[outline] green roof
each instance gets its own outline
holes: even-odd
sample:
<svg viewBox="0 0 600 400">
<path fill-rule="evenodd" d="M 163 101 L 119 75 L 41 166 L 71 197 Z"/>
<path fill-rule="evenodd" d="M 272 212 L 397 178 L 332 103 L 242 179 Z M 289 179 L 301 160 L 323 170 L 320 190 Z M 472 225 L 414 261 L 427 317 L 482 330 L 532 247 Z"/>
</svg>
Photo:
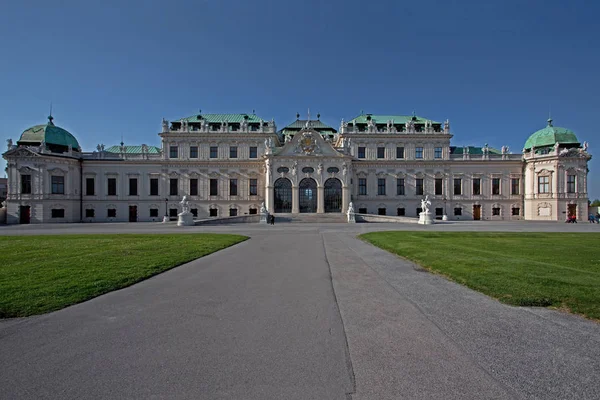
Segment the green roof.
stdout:
<svg viewBox="0 0 600 400">
<path fill-rule="evenodd" d="M 394 124 L 404 124 L 412 119 L 416 123 L 421 123 L 423 124 L 430 119 L 428 119 L 414 115 L 405 116 L 407 115 L 381 115 L 367 114 L 363 114 L 347 122 L 350 124 L 354 123 L 361 124 L 365 124 L 368 122 L 367 117 L 371 117 L 372 121 L 373 119 L 376 124 L 387 124 L 388 121 L 392 120 Z M 440 122 L 430 121 L 434 124 L 441 124 Z"/>
<path fill-rule="evenodd" d="M 130 154 L 142 154 L 142 146 L 124 146 L 125 148 L 125 152 L 123 153 Z M 113 153 L 121 153 L 121 146 L 115 145 L 105 149 L 106 152 Z M 153 146 L 148 146 L 148 154 L 159 154 L 161 150 L 160 148 Z"/>
<path fill-rule="evenodd" d="M 174 122 L 180 122 L 184 120 L 193 123 L 197 123 L 205 121 L 209 123 L 220 123 L 224 122 L 233 123 L 241 123 L 245 117 L 249 117 L 247 119 L 248 123 L 258 123 L 264 120 L 254 114 L 245 114 L 199 114 L 173 121 Z"/>
<path fill-rule="evenodd" d="M 550 118 L 546 127 L 533 133 L 526 141 L 524 148 L 529 150 L 532 147 L 539 147 L 552 146 L 556 143 L 563 144 L 575 144 L 579 145 L 579 142 L 574 132 L 565 128 L 557 127 L 552 126 L 552 121 Z"/>
<path fill-rule="evenodd" d="M 22 133 L 20 138 L 17 143 L 26 145 L 28 144 L 35 145 L 39 145 L 43 142 L 47 144 L 63 146 L 68 147 L 69 145 L 76 150 L 81 150 L 78 142 L 74 136 L 66 130 L 54 125 L 52 116 L 48 116 L 48 123 L 44 125 L 37 125 L 27 129 Z"/>
<path fill-rule="evenodd" d="M 482 155 L 483 153 L 483 147 L 467 146 L 469 150 L 469 155 Z M 464 147 L 452 146 L 450 148 L 450 154 L 457 155 L 463 155 L 464 153 Z M 501 154 L 503 153 L 499 150 L 491 147 L 488 147 L 488 153 L 491 154 Z"/>
<path fill-rule="evenodd" d="M 335 132 L 336 130 L 332 127 L 324 123 L 319 120 L 310 120 L 310 126 L 312 129 L 325 131 L 330 130 Z M 300 120 L 298 119 L 282 129 L 299 130 L 305 128 L 307 120 Z"/>
</svg>

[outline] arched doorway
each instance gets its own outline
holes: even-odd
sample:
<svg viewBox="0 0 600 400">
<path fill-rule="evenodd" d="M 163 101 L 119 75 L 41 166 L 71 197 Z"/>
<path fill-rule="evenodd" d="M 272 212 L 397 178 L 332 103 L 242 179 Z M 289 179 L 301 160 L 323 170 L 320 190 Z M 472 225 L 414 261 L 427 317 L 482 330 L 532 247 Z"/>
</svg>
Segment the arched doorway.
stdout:
<svg viewBox="0 0 600 400">
<path fill-rule="evenodd" d="M 325 182 L 324 187 L 324 211 L 327 213 L 340 213 L 342 210 L 342 184 L 338 179 L 334 178 L 330 178 Z"/>
<path fill-rule="evenodd" d="M 291 213 L 292 209 L 292 187 L 291 183 L 288 179 L 284 178 L 280 178 L 275 181 L 274 186 L 274 213 Z"/>
<path fill-rule="evenodd" d="M 300 182 L 299 187 L 299 213 L 316 213 L 317 207 L 317 184 L 313 179 L 309 178 L 305 178 Z"/>
</svg>

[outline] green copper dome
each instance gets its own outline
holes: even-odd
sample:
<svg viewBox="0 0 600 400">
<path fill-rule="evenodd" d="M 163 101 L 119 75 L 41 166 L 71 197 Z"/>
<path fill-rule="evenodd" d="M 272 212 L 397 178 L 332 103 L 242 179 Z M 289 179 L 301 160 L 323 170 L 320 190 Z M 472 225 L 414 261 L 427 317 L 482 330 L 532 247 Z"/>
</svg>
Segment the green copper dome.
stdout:
<svg viewBox="0 0 600 400">
<path fill-rule="evenodd" d="M 17 143 L 19 145 L 39 145 L 43 142 L 49 146 L 59 146 L 67 148 L 71 145 L 73 150 L 81 151 L 81 150 L 78 142 L 74 136 L 64 129 L 54 125 L 52 116 L 48 116 L 48 123 L 44 125 L 37 125 L 27 129 L 22 133 Z"/>
<path fill-rule="evenodd" d="M 526 141 L 524 148 L 528 150 L 534 147 L 536 148 L 548 146 L 553 146 L 557 143 L 561 144 L 572 144 L 579 145 L 579 142 L 574 132 L 565 128 L 555 127 L 552 124 L 552 119 L 548 119 L 548 126 L 532 134 Z"/>
</svg>

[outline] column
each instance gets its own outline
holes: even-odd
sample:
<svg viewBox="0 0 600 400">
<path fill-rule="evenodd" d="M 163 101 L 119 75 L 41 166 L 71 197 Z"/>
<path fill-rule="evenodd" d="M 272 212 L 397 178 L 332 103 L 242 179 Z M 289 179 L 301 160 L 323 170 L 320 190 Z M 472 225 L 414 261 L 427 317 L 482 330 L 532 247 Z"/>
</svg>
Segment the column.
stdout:
<svg viewBox="0 0 600 400">
<path fill-rule="evenodd" d="M 293 185 L 292 188 L 292 213 L 299 213 L 299 190 L 298 186 Z"/>
<path fill-rule="evenodd" d="M 347 212 L 350 200 L 350 188 L 347 186 L 343 186 L 342 189 L 342 213 L 346 213 Z"/>
<path fill-rule="evenodd" d="M 265 191 L 265 205 L 269 213 L 274 213 L 274 190 L 273 186 L 266 186 Z"/>
<path fill-rule="evenodd" d="M 324 187 L 322 186 L 318 186 L 317 189 L 317 213 L 324 213 Z"/>
</svg>

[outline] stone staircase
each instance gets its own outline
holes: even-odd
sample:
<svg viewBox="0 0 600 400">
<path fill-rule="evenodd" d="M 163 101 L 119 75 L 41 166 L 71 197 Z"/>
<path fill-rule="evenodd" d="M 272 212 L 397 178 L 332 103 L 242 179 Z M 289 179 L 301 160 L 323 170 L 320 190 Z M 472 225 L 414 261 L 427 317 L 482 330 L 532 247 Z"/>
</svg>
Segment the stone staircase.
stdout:
<svg viewBox="0 0 600 400">
<path fill-rule="evenodd" d="M 347 218 L 346 214 L 338 213 L 326 213 L 322 214 L 310 213 L 301 213 L 297 214 L 287 213 L 274 213 L 275 219 L 275 223 L 343 223 L 347 223 Z"/>
</svg>

